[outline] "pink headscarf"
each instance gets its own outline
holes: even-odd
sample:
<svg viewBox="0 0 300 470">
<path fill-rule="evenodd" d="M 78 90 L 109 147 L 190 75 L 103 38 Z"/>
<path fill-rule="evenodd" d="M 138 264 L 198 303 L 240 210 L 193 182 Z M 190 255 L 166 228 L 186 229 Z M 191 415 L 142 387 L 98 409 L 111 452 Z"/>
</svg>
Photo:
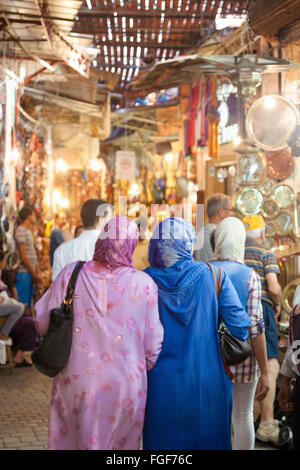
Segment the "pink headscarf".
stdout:
<svg viewBox="0 0 300 470">
<path fill-rule="evenodd" d="M 110 220 L 105 226 L 101 232 L 95 246 L 93 260 L 99 262 L 104 266 L 110 269 L 115 269 L 121 267 L 133 267 L 132 256 L 138 242 L 139 234 L 137 225 L 134 221 L 125 216 L 117 217 Z"/>
</svg>

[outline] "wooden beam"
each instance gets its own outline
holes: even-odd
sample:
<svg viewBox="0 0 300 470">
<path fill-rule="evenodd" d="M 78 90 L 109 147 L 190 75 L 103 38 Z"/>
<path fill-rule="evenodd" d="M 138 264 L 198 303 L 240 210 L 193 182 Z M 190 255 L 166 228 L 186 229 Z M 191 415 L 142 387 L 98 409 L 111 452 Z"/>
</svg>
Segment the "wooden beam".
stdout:
<svg viewBox="0 0 300 470">
<path fill-rule="evenodd" d="M 78 14 L 79 18 L 87 17 L 88 18 L 93 18 L 114 17 L 116 12 L 119 17 L 124 17 L 141 18 L 145 19 L 150 18 L 160 18 L 163 13 L 165 18 L 188 19 L 188 18 L 195 19 L 214 19 L 218 11 L 195 13 L 190 11 L 178 12 L 170 10 L 156 10 L 148 11 L 144 9 L 139 10 L 119 9 L 115 10 L 109 9 L 100 9 L 86 10 L 82 9 Z M 240 13 L 232 9 L 225 14 L 236 14 Z"/>
<path fill-rule="evenodd" d="M 132 47 L 130 46 L 137 47 L 146 47 L 156 49 L 180 49 L 195 48 L 197 47 L 195 43 L 184 43 L 184 41 L 179 41 L 178 39 L 178 43 L 169 43 L 166 41 L 162 41 L 162 43 L 152 42 L 147 42 L 143 41 L 139 42 L 121 41 L 120 42 L 114 41 L 106 41 L 101 44 L 101 46 L 113 46 L 117 47 L 118 46 L 122 48 L 122 47 L 127 46 Z"/>
<path fill-rule="evenodd" d="M 90 61 L 89 61 L 79 52 L 65 39 L 57 32 L 54 25 L 47 19 L 48 11 L 48 5 L 45 1 L 39 0 L 35 0 L 35 3 L 41 15 L 41 20 L 50 46 L 55 55 L 63 59 L 65 63 L 78 72 L 82 77 L 88 78 L 89 76 Z"/>
<path fill-rule="evenodd" d="M 20 41 L 25 42 L 46 42 L 47 40 L 48 39 L 38 38 L 30 39 L 26 38 L 25 40 L 24 38 Z M 0 42 L 19 42 L 19 39 L 10 37 L 12 38 L 0 38 Z"/>
<path fill-rule="evenodd" d="M 299 0 L 257 0 L 254 2 L 251 1 L 248 14 L 250 26 L 256 34 L 271 37 L 277 34 L 279 30 L 294 22 L 295 20 L 300 19 L 300 15 Z"/>
<path fill-rule="evenodd" d="M 38 20 L 24 19 L 26 20 L 18 18 L 14 19 L 15 18 L 9 18 L 10 22 L 13 23 L 28 24 L 32 24 L 41 25 L 41 22 Z"/>
<path fill-rule="evenodd" d="M 296 20 L 296 21 L 283 28 L 279 31 L 279 40 L 282 45 L 286 45 L 293 42 L 298 41 L 300 38 L 300 20 Z"/>
<path fill-rule="evenodd" d="M 154 33 L 159 33 L 163 29 L 164 33 L 167 33 L 173 35 L 185 33 L 186 34 L 196 33 L 200 33 L 200 27 L 196 28 L 176 28 L 171 27 L 171 29 L 166 29 L 166 27 L 162 28 L 162 26 L 154 27 L 150 25 L 144 25 L 139 27 L 126 28 L 126 34 L 130 34 L 132 33 L 149 31 L 151 33 L 156 32 Z M 88 21 L 86 22 L 81 22 L 74 26 L 72 32 L 78 33 L 83 32 L 81 33 L 87 32 L 87 27 L 90 33 L 92 29 L 96 34 L 102 35 L 100 34 L 108 34 L 108 30 L 101 25 Z M 118 33 L 121 34 L 121 32 Z"/>
<path fill-rule="evenodd" d="M 74 23 L 74 19 L 60 17 L 56 16 L 48 15 L 43 17 L 41 14 L 35 14 L 19 12 L 13 12 L 10 10 L 0 10 L 0 15 L 6 15 L 10 21 L 14 22 L 15 20 L 16 19 L 10 17 L 13 16 L 19 16 L 24 19 L 31 19 L 29 18 L 38 19 L 43 19 L 59 21 L 64 21 Z"/>
</svg>

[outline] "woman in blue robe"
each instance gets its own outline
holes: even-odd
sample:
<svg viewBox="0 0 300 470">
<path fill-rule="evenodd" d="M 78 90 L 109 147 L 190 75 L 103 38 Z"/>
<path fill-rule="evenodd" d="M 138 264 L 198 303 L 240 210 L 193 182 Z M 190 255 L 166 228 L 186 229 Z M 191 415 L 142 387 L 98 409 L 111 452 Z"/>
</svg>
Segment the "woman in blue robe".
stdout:
<svg viewBox="0 0 300 470">
<path fill-rule="evenodd" d="M 249 319 L 229 278 L 223 272 L 221 293 L 218 303 L 214 281 L 211 271 L 205 263 L 195 262 L 192 255 L 195 233 L 192 225 L 183 219 L 171 218 L 160 223 L 155 229 L 149 245 L 149 262 L 151 267 L 145 270 L 157 284 L 158 290 L 160 319 L 164 328 L 164 339 L 162 350 L 155 366 L 148 375 L 148 391 L 143 440 L 143 449 L 160 450 L 231 449 L 232 382 L 224 370 L 218 327 L 218 307 L 222 317 L 231 333 L 238 338 L 244 340 L 248 337 Z"/>
</svg>

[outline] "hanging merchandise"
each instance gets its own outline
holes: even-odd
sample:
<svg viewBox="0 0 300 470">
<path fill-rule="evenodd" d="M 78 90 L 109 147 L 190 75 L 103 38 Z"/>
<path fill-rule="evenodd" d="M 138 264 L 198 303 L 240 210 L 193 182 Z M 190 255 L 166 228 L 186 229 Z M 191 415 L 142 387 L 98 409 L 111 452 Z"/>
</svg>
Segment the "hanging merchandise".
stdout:
<svg viewBox="0 0 300 470">
<path fill-rule="evenodd" d="M 219 183 L 223 183 L 224 181 L 225 176 L 223 168 L 220 168 L 217 172 L 217 179 Z"/>
<path fill-rule="evenodd" d="M 228 168 L 228 174 L 233 177 L 236 175 L 236 167 L 232 165 Z"/>
<path fill-rule="evenodd" d="M 186 178 L 182 176 L 176 178 L 176 194 L 178 201 L 180 201 L 184 198 L 188 197 L 188 182 Z"/>
<path fill-rule="evenodd" d="M 267 171 L 267 175 L 279 181 L 283 180 L 289 177 L 293 173 L 295 165 L 295 161 L 293 156 L 288 148 L 266 153 L 266 157 Z"/>
<path fill-rule="evenodd" d="M 281 209 L 284 209 L 293 205 L 296 198 L 296 197 L 294 190 L 288 185 L 284 184 L 280 184 L 275 188 L 274 193 L 274 198 L 278 205 Z"/>
<path fill-rule="evenodd" d="M 88 181 L 87 172 L 86 168 L 84 168 L 81 173 L 83 181 L 84 181 L 84 184 L 87 184 Z"/>
<path fill-rule="evenodd" d="M 200 124 L 200 129 L 196 131 L 196 135 L 200 134 L 199 140 L 196 144 L 200 147 L 204 147 L 207 145 L 208 137 L 208 121 L 206 117 L 206 107 L 210 94 L 210 78 L 206 77 L 204 81 L 200 84 L 199 95 L 199 105 L 198 110 L 199 120 L 197 120 L 197 125 Z"/>
<path fill-rule="evenodd" d="M 254 102 L 248 110 L 246 120 L 246 126 L 248 135 L 255 143 L 259 147 L 268 151 L 273 151 L 285 148 L 293 133 L 295 131 L 298 120 L 298 112 L 293 103 L 284 97 L 279 95 L 265 95 Z"/>
<path fill-rule="evenodd" d="M 256 188 L 247 187 L 242 190 L 238 195 L 236 201 L 236 207 L 244 216 L 249 215 L 257 214 L 260 212 L 263 201 L 263 197 L 261 193 Z"/>
<path fill-rule="evenodd" d="M 154 189 L 154 197 L 155 203 L 161 204 L 165 199 L 167 197 L 165 196 L 166 186 L 166 176 L 161 177 L 161 172 L 157 171 L 155 176 Z"/>
<path fill-rule="evenodd" d="M 266 179 L 260 186 L 259 189 L 263 195 L 269 197 L 273 195 L 275 187 L 275 185 L 274 181 Z"/>
<path fill-rule="evenodd" d="M 288 144 L 291 150 L 292 155 L 295 157 L 299 157 L 300 155 L 300 125 L 298 124 L 297 124 L 293 133 L 292 133 L 289 141 Z"/>
<path fill-rule="evenodd" d="M 214 165 L 210 165 L 209 168 L 208 173 L 209 171 L 209 176 L 212 177 L 215 175 L 215 169 Z"/>
<path fill-rule="evenodd" d="M 188 123 L 187 138 L 187 142 L 188 154 L 190 154 L 192 148 L 196 145 L 195 132 L 195 127 L 196 123 L 197 113 L 199 98 L 200 83 L 198 81 L 195 86 L 191 88 L 189 106 L 189 116 Z"/>
<path fill-rule="evenodd" d="M 217 80 L 216 75 L 210 76 L 211 86 L 211 92 L 209 100 L 207 104 L 206 110 L 206 114 L 208 121 L 208 153 L 210 157 L 219 159 L 219 141 L 218 143 L 220 117 L 218 111 L 217 86 Z"/>
</svg>

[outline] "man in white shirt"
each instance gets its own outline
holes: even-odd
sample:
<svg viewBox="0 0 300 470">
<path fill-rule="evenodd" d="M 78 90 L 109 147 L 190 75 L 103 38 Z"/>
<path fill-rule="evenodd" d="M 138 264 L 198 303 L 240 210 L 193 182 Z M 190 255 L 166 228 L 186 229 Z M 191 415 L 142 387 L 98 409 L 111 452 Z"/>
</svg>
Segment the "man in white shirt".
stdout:
<svg viewBox="0 0 300 470">
<path fill-rule="evenodd" d="M 213 258 L 213 250 L 211 244 L 210 238 L 212 233 L 216 228 L 219 223 L 225 218 L 233 215 L 232 199 L 231 196 L 226 195 L 222 194 L 213 194 L 207 201 L 206 206 L 206 210 L 209 222 L 202 227 L 197 234 L 196 239 L 196 243 L 194 251 L 194 257 L 195 261 L 199 261 L 206 262 Z"/>
<path fill-rule="evenodd" d="M 111 216 L 110 205 L 101 199 L 88 199 L 83 205 L 81 209 L 81 217 L 84 228 L 83 232 L 77 237 L 58 246 L 54 252 L 52 271 L 52 280 L 53 282 L 62 269 L 69 264 L 75 261 L 88 261 L 92 259 L 94 252 L 95 244 L 102 228 L 107 222 Z"/>
</svg>

